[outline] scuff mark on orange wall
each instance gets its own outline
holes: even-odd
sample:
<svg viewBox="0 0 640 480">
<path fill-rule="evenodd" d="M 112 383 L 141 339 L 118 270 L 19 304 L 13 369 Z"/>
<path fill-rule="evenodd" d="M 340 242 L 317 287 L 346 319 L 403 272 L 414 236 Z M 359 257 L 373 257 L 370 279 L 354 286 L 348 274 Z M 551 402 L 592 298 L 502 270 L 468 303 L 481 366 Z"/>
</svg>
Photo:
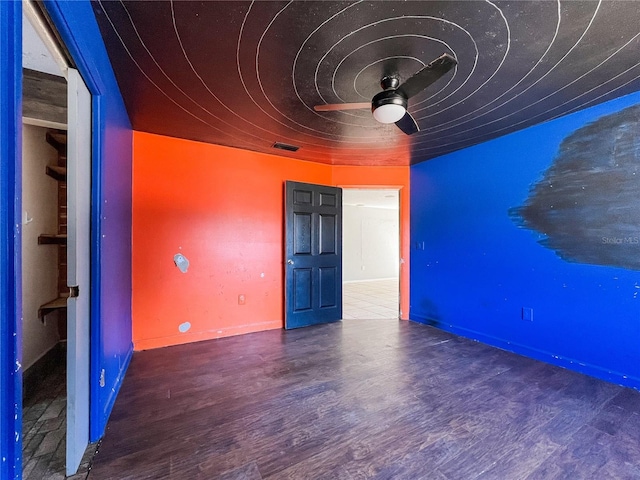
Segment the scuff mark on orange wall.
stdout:
<svg viewBox="0 0 640 480">
<path fill-rule="evenodd" d="M 402 285 L 408 285 L 408 235 L 408 167 L 339 167 L 134 131 L 133 190 L 133 290 L 132 297 L 134 349 L 141 350 L 283 327 L 284 309 L 283 271 L 284 212 L 283 185 L 286 180 L 332 185 L 383 185 L 402 186 L 401 195 L 402 254 L 406 262 L 402 275 Z M 189 270 L 182 274 L 174 262 L 174 256 L 179 253 L 189 259 Z M 179 327 L 189 321 L 191 326 L 184 334 Z M 402 301 L 408 305 L 408 293 Z"/>
</svg>

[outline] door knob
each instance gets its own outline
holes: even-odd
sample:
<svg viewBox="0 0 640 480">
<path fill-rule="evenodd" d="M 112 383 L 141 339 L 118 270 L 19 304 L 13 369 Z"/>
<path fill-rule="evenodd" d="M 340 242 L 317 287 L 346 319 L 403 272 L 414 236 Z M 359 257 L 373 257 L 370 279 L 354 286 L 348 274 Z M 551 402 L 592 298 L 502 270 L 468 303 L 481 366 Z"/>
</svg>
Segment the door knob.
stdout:
<svg viewBox="0 0 640 480">
<path fill-rule="evenodd" d="M 294 264 L 294 261 L 290 259 L 288 259 L 287 262 L 287 264 L 292 265 Z"/>
</svg>

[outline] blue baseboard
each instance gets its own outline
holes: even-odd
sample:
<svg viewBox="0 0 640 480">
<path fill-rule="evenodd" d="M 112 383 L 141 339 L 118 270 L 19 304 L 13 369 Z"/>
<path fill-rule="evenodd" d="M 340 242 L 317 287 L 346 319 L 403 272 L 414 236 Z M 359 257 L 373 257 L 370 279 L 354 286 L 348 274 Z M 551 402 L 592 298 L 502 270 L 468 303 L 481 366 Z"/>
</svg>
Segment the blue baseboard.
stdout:
<svg viewBox="0 0 640 480">
<path fill-rule="evenodd" d="M 640 391 L 640 378 L 607 369 L 587 362 L 566 357 L 501 338 L 489 335 L 466 328 L 431 320 L 427 317 L 411 312 L 409 317 L 410 321 L 431 326 L 450 333 L 473 340 L 507 351 L 594 377 L 612 383 L 635 389 Z"/>
</svg>

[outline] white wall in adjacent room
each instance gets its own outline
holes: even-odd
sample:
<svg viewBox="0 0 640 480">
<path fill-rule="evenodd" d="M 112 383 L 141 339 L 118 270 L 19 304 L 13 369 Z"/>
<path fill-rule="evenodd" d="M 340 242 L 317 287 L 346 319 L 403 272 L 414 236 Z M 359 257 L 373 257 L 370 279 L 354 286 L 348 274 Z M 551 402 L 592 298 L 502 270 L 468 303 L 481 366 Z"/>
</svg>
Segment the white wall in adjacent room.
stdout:
<svg viewBox="0 0 640 480">
<path fill-rule="evenodd" d="M 397 278 L 399 274 L 399 211 L 398 192 L 391 190 L 366 191 L 366 197 L 359 197 L 356 191 L 345 189 L 343 193 L 343 282 L 393 278 Z M 382 198 L 387 197 L 383 203 L 367 199 L 377 191 Z"/>
</svg>

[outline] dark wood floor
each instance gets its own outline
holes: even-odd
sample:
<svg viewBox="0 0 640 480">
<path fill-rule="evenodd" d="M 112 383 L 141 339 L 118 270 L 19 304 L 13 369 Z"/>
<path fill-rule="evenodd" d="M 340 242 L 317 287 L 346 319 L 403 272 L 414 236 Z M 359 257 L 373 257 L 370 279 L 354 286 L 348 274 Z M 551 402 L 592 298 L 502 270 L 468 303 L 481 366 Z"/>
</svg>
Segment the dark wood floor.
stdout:
<svg viewBox="0 0 640 480">
<path fill-rule="evenodd" d="M 388 320 L 352 320 L 288 332 L 273 331 L 136 353 L 115 406 L 105 437 L 95 459 L 89 479 L 328 479 L 615 479 L 640 478 L 640 393 L 473 342 L 418 324 Z"/>
</svg>

